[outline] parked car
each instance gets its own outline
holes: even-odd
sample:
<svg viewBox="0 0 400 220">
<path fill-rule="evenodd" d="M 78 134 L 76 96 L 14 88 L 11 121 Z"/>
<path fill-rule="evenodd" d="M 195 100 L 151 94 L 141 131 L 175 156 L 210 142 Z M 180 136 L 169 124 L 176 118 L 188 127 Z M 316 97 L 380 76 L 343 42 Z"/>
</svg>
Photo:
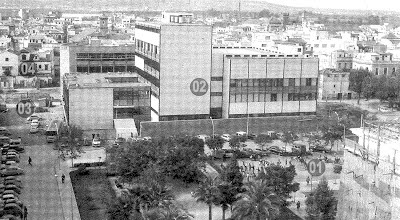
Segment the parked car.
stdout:
<svg viewBox="0 0 400 220">
<path fill-rule="evenodd" d="M 235 151 L 231 149 L 223 149 L 224 155 L 223 153 L 223 157 L 228 158 L 230 158 L 234 156 Z"/>
<path fill-rule="evenodd" d="M 98 138 L 94 138 L 92 141 L 92 146 L 95 147 L 100 147 L 101 145 L 101 140 Z"/>
<path fill-rule="evenodd" d="M 6 192 L 8 190 L 12 190 L 18 193 L 19 195 L 21 192 L 21 187 L 18 186 L 14 184 L 6 184 L 5 187 Z"/>
<path fill-rule="evenodd" d="M 251 133 L 253 134 L 249 134 L 248 137 L 248 139 L 253 140 L 255 140 L 257 138 L 257 134 Z"/>
<path fill-rule="evenodd" d="M 238 131 L 240 132 L 236 132 L 236 136 L 247 136 L 247 133 L 243 131 Z"/>
<path fill-rule="evenodd" d="M 3 170 L 0 171 L 0 175 L 3 177 L 8 176 L 13 176 L 20 175 L 24 174 L 24 173 L 23 169 L 16 167 L 8 167 L 7 169 Z"/>
<path fill-rule="evenodd" d="M 231 138 L 229 134 L 224 134 L 222 135 L 221 136 L 221 137 L 224 141 L 229 142 Z"/>
<path fill-rule="evenodd" d="M 10 204 L 5 204 L 4 208 L 2 209 L 4 209 L 4 213 L 7 214 L 13 215 L 16 216 L 21 216 L 23 215 L 23 211 L 21 207 L 18 204 L 14 203 L 8 203 Z"/>
<path fill-rule="evenodd" d="M 251 158 L 249 157 L 253 154 L 251 152 L 243 151 L 242 151 L 236 150 L 238 151 L 234 151 L 236 158 L 238 159 Z"/>
<path fill-rule="evenodd" d="M 208 135 L 203 134 L 195 136 L 199 139 L 204 140 L 202 141 L 206 142 L 206 140 L 210 139 L 210 136 Z"/>
<path fill-rule="evenodd" d="M 114 143 L 119 145 L 125 142 L 126 142 L 125 138 L 120 137 L 116 138 L 116 140 L 114 142 Z"/>
<path fill-rule="evenodd" d="M 33 121 L 32 119 L 31 126 L 31 127 L 35 127 L 38 128 L 39 126 L 39 121 L 35 119 Z"/>
<path fill-rule="evenodd" d="M 38 133 L 39 131 L 38 127 L 35 126 L 31 126 L 29 132 L 29 133 L 34 134 L 34 133 Z"/>
<path fill-rule="evenodd" d="M 262 149 L 256 148 L 254 152 L 262 156 L 269 156 L 270 154 L 268 150 L 264 149 Z"/>
<path fill-rule="evenodd" d="M 21 153 L 25 152 L 25 148 L 23 146 L 19 145 L 10 145 L 8 148 L 8 152 L 12 152 L 12 150 L 17 151 L 15 152 Z"/>
<path fill-rule="evenodd" d="M 285 151 L 281 149 L 277 146 L 270 146 L 268 150 L 273 153 L 275 154 L 282 155 L 284 152 Z"/>
<path fill-rule="evenodd" d="M 36 120 L 39 121 L 43 119 L 39 116 L 35 114 L 32 115 L 27 118 L 28 123 L 30 121 Z"/>
<path fill-rule="evenodd" d="M 18 138 L 11 138 L 10 141 L 10 145 L 17 145 L 21 144 L 22 140 L 21 137 L 16 137 Z"/>
<path fill-rule="evenodd" d="M 147 141 L 151 141 L 153 139 L 150 137 L 143 137 L 143 140 Z"/>
<path fill-rule="evenodd" d="M 0 127 L 0 136 L 11 136 L 12 135 L 10 131 L 6 128 L 4 127 Z"/>
<path fill-rule="evenodd" d="M 326 153 L 331 151 L 323 146 L 316 145 L 318 146 L 310 146 L 310 150 L 313 152 L 319 152 Z"/>
</svg>

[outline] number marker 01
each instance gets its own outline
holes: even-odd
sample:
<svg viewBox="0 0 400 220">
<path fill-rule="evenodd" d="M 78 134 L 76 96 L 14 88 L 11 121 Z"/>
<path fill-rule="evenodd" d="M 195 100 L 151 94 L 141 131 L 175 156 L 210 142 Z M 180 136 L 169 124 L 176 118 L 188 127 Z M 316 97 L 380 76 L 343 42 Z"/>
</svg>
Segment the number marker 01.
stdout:
<svg viewBox="0 0 400 220">
<path fill-rule="evenodd" d="M 21 117 L 26 118 L 30 116 L 34 113 L 35 107 L 34 103 L 28 100 L 21 100 L 16 106 L 16 110 L 18 115 Z"/>
<path fill-rule="evenodd" d="M 317 159 L 311 159 L 307 164 L 307 168 L 310 175 L 315 176 L 321 176 L 325 171 L 325 165 L 324 161 Z"/>
<path fill-rule="evenodd" d="M 193 80 L 190 85 L 190 89 L 193 94 L 197 96 L 202 96 L 206 94 L 208 90 L 208 85 L 207 81 L 201 78 L 197 78 Z"/>
</svg>

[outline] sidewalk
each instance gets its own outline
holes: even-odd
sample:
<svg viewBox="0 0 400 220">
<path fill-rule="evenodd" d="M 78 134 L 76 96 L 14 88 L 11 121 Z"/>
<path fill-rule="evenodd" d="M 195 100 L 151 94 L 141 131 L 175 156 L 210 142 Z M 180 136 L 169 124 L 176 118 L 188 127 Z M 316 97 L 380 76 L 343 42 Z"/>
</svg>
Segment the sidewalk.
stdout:
<svg viewBox="0 0 400 220">
<path fill-rule="evenodd" d="M 56 177 L 57 179 L 58 188 L 61 200 L 62 207 L 64 216 L 64 220 L 81 220 L 80 215 L 72 185 L 69 173 L 75 169 L 71 169 L 71 161 L 69 160 L 63 161 L 61 160 L 54 168 Z M 65 176 L 65 181 L 63 184 L 61 178 L 62 174 L 66 175 Z"/>
</svg>

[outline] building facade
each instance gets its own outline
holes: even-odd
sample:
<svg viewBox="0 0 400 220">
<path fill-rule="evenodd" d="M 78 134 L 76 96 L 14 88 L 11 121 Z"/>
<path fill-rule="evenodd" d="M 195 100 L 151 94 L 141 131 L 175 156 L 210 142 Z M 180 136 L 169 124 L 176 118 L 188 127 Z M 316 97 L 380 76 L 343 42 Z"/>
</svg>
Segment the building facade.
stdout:
<svg viewBox="0 0 400 220">
<path fill-rule="evenodd" d="M 318 59 L 305 57 L 297 55 L 280 55 L 270 54 L 264 51 L 248 48 L 239 49 L 235 48 L 213 48 L 211 83 L 211 106 L 210 115 L 216 118 L 264 117 L 277 116 L 287 116 L 315 114 L 317 101 L 316 102 L 318 82 Z"/>
<path fill-rule="evenodd" d="M 190 87 L 191 83 L 198 78 L 210 83 L 211 59 L 211 45 L 212 27 L 205 25 L 198 25 L 190 23 L 191 15 L 184 13 L 182 15 L 177 13 L 163 13 L 162 23 L 149 23 L 137 22 L 135 28 L 135 39 L 136 43 L 135 56 L 135 64 L 137 73 L 146 81 L 151 84 L 151 109 L 152 121 L 167 120 L 192 119 L 205 119 L 209 117 L 210 111 L 208 103 L 210 103 L 210 94 L 208 88 L 205 94 L 199 96 L 192 93 Z"/>
<path fill-rule="evenodd" d="M 134 72 L 134 55 L 135 47 L 132 45 L 116 45 L 118 46 L 101 45 L 100 41 L 94 40 L 88 45 L 62 45 L 60 48 L 60 78 L 61 80 L 66 73 L 73 73 L 77 72 L 82 73 L 96 73 L 119 72 Z M 63 85 L 61 81 L 59 85 Z"/>
<path fill-rule="evenodd" d="M 87 137 L 89 138 L 94 134 L 103 139 L 112 139 L 119 135 L 115 133 L 115 130 L 119 130 L 123 128 L 116 127 L 116 124 L 126 126 L 131 129 L 131 137 L 136 137 L 138 132 L 141 121 L 150 121 L 150 85 L 140 82 L 136 74 L 128 73 L 77 73 L 65 75 L 63 79 L 64 85 L 63 93 L 65 104 L 65 112 L 69 125 L 78 125 L 84 130 Z"/>
<path fill-rule="evenodd" d="M 327 69 L 320 71 L 318 97 L 321 100 L 328 100 L 335 99 L 340 100 L 347 99 L 351 99 L 355 97 L 355 94 L 349 88 L 349 78 L 350 72 L 348 72 L 332 69 Z"/>
<path fill-rule="evenodd" d="M 356 69 L 362 69 L 367 70 L 371 72 L 375 75 L 390 75 L 395 73 L 400 67 L 400 61 L 398 60 L 393 59 L 393 54 L 389 53 L 359 53 L 354 57 L 353 62 L 353 68 Z"/>
</svg>

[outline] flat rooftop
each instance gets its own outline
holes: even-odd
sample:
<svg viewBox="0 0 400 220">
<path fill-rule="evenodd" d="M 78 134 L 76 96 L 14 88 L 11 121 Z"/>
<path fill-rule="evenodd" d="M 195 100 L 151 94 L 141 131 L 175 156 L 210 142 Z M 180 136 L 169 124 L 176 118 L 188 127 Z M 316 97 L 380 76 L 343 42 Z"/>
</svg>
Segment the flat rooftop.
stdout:
<svg viewBox="0 0 400 220">
<path fill-rule="evenodd" d="M 267 51 L 256 49 L 249 47 L 213 47 L 212 52 L 214 54 L 222 54 L 241 55 L 267 55 L 274 54 Z"/>
<path fill-rule="evenodd" d="M 135 73 L 127 73 L 122 73 L 67 73 L 64 78 L 65 81 L 68 88 L 72 89 L 87 88 L 122 88 L 143 87 L 147 87 L 151 88 L 149 84 L 143 82 L 139 82 L 139 75 Z"/>
</svg>

